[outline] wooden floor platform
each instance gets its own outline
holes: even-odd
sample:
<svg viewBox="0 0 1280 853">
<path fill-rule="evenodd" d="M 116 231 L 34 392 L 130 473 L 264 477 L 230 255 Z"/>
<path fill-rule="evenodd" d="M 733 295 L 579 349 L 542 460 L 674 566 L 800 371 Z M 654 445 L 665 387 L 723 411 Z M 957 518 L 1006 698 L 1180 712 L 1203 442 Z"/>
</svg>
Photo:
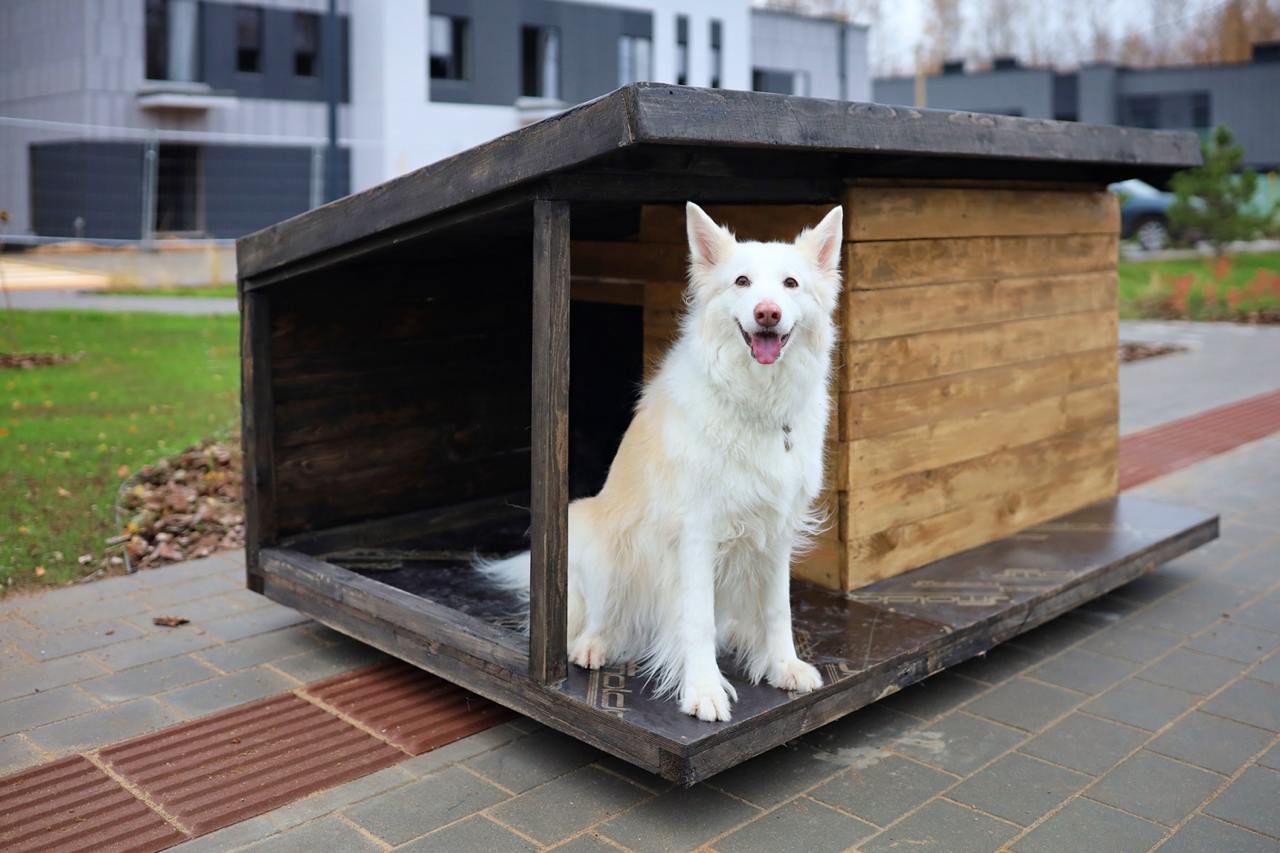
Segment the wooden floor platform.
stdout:
<svg viewBox="0 0 1280 853">
<path fill-rule="evenodd" d="M 322 534 L 261 553 L 266 595 L 333 627 L 672 781 L 690 785 L 967 659 L 1137 577 L 1217 536 L 1217 516 L 1121 495 L 1008 538 L 843 595 L 798 583 L 793 588 L 794 626 L 800 655 L 820 668 L 827 683 L 815 693 L 799 695 L 745 683 L 723 662 L 739 693 L 730 723 L 704 723 L 679 713 L 673 701 L 654 698 L 633 664 L 588 671 L 572 666 L 566 681 L 547 687 L 530 678 L 519 601 L 480 586 L 462 564 L 473 544 L 426 527 L 407 537 L 403 525 L 373 525 Z M 493 551 L 518 547 L 524 529 L 508 512 L 491 520 Z"/>
</svg>

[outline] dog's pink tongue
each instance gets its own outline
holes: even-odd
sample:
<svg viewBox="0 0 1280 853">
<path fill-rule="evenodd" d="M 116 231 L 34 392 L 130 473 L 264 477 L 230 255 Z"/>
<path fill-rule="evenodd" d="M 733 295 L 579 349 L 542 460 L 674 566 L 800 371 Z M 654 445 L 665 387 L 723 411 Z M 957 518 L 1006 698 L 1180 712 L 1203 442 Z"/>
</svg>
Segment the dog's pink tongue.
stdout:
<svg viewBox="0 0 1280 853">
<path fill-rule="evenodd" d="M 779 357 L 782 347 L 782 338 L 776 334 L 764 334 L 756 333 L 751 336 L 751 345 L 753 356 L 757 362 L 763 365 L 773 364 Z"/>
</svg>

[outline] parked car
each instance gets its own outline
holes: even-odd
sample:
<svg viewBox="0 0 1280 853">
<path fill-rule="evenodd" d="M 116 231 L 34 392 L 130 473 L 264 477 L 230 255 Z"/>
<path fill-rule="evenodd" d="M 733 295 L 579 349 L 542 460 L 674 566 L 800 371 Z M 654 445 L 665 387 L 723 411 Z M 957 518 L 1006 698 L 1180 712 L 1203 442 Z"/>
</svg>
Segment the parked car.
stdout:
<svg viewBox="0 0 1280 853">
<path fill-rule="evenodd" d="M 1109 186 L 1121 199 L 1121 239 L 1135 239 L 1143 250 L 1154 251 L 1165 248 L 1173 241 L 1167 212 L 1174 199 L 1174 193 L 1161 191 L 1140 180 L 1130 179 Z"/>
</svg>

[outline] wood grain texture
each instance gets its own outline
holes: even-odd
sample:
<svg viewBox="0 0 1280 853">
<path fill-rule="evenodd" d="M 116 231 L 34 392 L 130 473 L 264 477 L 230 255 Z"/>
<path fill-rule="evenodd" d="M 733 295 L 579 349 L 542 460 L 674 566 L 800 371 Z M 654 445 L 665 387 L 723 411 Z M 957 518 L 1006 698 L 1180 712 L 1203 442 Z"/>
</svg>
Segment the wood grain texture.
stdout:
<svg viewBox="0 0 1280 853">
<path fill-rule="evenodd" d="M 1070 234 L 1092 234 L 1115 235 L 1119 229 L 1119 206 L 1117 196 L 1108 192 L 1034 191 L 1004 189 L 905 187 L 854 187 L 847 192 L 844 204 L 850 214 L 846 220 L 846 235 L 851 241 Z"/>
<path fill-rule="evenodd" d="M 815 227 L 831 209 L 829 205 L 777 204 L 754 204 L 750 205 L 706 205 L 703 210 L 716 222 L 729 228 L 739 241 L 792 241 L 803 229 Z M 641 211 L 638 240 L 643 243 L 676 244 L 687 247 L 686 214 L 684 205 L 643 205 Z"/>
<path fill-rule="evenodd" d="M 277 509 L 276 504 L 274 404 L 272 392 L 271 303 L 268 294 L 245 292 L 242 285 L 239 299 L 241 314 L 241 404 L 246 536 L 246 574 L 247 588 L 262 593 L 263 583 L 260 561 L 261 549 L 272 544 L 277 536 Z"/>
<path fill-rule="evenodd" d="M 574 241 L 571 248 L 575 276 L 642 282 L 685 282 L 688 264 L 687 244 L 649 243 L 622 241 Z"/>
<path fill-rule="evenodd" d="M 529 674 L 536 680 L 546 684 L 563 678 L 566 673 L 568 541 L 567 516 L 568 503 L 570 243 L 570 210 L 567 201 L 539 200 L 534 205 L 532 385 L 533 389 L 531 475 L 531 553 Z"/>
<path fill-rule="evenodd" d="M 843 393 L 839 409 L 841 416 L 839 438 L 844 441 L 881 435 L 927 424 L 957 419 L 995 408 L 1005 408 L 1064 393 L 1073 389 L 1116 382 L 1118 362 L 1115 347 L 1107 347 L 1029 362 L 964 372 L 942 377 Z"/>
<path fill-rule="evenodd" d="M 1115 310 L 1107 309 L 1013 321 L 864 341 L 850 341 L 845 348 L 844 390 L 855 391 L 927 379 L 1115 346 L 1118 334 L 1118 319 Z"/>
<path fill-rule="evenodd" d="M 849 340 L 861 341 L 1005 321 L 1113 308 L 1117 302 L 1118 284 L 1115 272 L 1095 272 L 1069 275 L 1050 274 L 1023 278 L 1001 278 L 918 287 L 849 291 L 843 295 L 846 310 L 845 333 Z"/>
<path fill-rule="evenodd" d="M 853 290 L 904 287 L 946 283 L 984 278 L 1033 276 L 1048 273 L 1071 274 L 1114 270 L 1117 261 L 1118 238 L 1116 234 L 1054 235 L 946 238 L 849 242 L 845 248 L 846 287 Z"/>
</svg>

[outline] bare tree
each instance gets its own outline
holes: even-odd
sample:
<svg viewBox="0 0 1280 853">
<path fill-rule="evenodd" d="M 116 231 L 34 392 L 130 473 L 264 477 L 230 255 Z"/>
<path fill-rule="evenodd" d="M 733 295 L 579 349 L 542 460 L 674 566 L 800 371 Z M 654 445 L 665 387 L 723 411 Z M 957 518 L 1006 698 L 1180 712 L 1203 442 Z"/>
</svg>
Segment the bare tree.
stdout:
<svg viewBox="0 0 1280 853">
<path fill-rule="evenodd" d="M 923 60 L 926 65 L 925 72 L 937 72 L 943 63 L 958 56 L 960 52 L 960 43 L 964 26 L 964 17 L 960 0 L 929 0 L 926 4 L 923 47 Z"/>
</svg>

